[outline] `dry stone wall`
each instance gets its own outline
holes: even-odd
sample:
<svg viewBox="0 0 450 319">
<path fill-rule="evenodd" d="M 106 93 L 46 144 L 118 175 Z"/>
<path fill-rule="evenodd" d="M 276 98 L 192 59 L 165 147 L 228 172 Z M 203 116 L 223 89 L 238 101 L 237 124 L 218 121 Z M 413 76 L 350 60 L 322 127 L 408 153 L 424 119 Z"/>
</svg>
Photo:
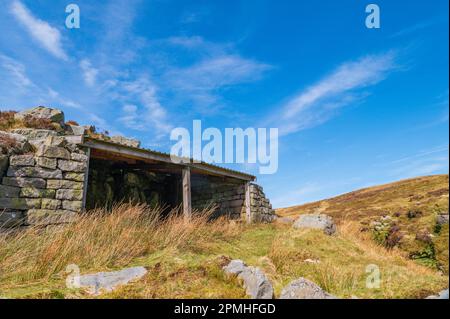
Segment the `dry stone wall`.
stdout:
<svg viewBox="0 0 450 319">
<path fill-rule="evenodd" d="M 227 184 L 219 180 L 215 182 L 213 180 L 200 177 L 192 178 L 192 207 L 199 210 L 205 207 L 215 205 L 217 208 L 213 217 L 226 215 L 233 219 L 246 219 L 245 190 L 245 184 Z M 251 182 L 249 186 L 250 198 L 250 218 L 252 222 L 269 222 L 273 221 L 275 217 L 275 213 L 269 201 L 264 194 L 262 187 Z"/>
<path fill-rule="evenodd" d="M 262 187 L 252 182 L 249 187 L 250 195 L 250 200 L 251 222 L 271 222 L 276 218 L 275 212 L 272 208 L 272 206 L 269 200 L 266 196 L 264 192 Z"/>
<path fill-rule="evenodd" d="M 2 134 L 18 139 L 25 145 L 34 145 L 30 150 L 27 146 L 20 149 L 25 154 L 19 154 L 20 150 L 13 153 L 0 156 L 1 167 L 0 172 L 1 176 L 0 191 L 0 225 L 4 226 L 27 225 L 45 225 L 72 221 L 83 208 L 83 196 L 84 182 L 88 160 L 87 150 L 71 142 L 72 138 L 63 136 L 56 136 L 53 131 L 46 132 L 42 130 L 32 133 L 30 129 L 19 139 L 16 133 L 9 133 L 3 132 Z M 29 141 L 26 136 L 31 137 Z"/>
</svg>

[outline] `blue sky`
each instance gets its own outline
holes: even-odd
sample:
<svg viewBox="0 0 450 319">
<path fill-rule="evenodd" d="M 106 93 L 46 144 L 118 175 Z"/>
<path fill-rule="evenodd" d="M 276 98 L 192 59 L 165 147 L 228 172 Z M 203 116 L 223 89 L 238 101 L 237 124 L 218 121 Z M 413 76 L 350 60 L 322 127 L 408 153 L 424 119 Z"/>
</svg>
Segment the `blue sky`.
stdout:
<svg viewBox="0 0 450 319">
<path fill-rule="evenodd" d="M 204 127 L 279 127 L 279 169 L 275 175 L 259 175 L 256 165 L 235 165 L 230 168 L 245 170 L 256 175 L 276 208 L 315 200 L 371 185 L 422 175 L 448 173 L 448 110 L 449 106 L 448 59 L 448 0 L 435 0 L 432 5 L 424 1 L 186 1 L 118 1 L 0 0 L 0 109 L 22 109 L 37 105 L 47 105 L 62 108 L 68 118 L 117 134 L 139 138 L 145 147 L 166 151 L 170 149 L 169 131 L 174 127 L 192 127 L 192 119 L 201 119 Z M 81 29 L 65 28 L 65 7 L 70 3 L 76 3 L 81 9 Z M 377 3 L 381 11 L 381 29 L 365 28 L 365 5 Z"/>
</svg>

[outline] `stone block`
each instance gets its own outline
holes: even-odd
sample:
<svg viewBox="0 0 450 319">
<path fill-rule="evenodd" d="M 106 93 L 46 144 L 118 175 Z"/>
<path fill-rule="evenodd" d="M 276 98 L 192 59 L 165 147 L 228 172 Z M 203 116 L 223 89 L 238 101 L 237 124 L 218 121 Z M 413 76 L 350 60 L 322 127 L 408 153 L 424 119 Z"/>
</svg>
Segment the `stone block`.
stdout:
<svg viewBox="0 0 450 319">
<path fill-rule="evenodd" d="M 4 185 L 0 185 L 0 197 L 3 198 L 8 197 L 10 198 L 19 197 L 20 189 L 21 188 L 10 186 Z"/>
<path fill-rule="evenodd" d="M 28 187 L 45 188 L 46 186 L 46 182 L 44 179 L 38 178 L 17 177 L 4 177 L 2 181 L 2 184 L 10 186 L 21 187 Z"/>
<path fill-rule="evenodd" d="M 76 161 L 83 162 L 87 162 L 88 158 L 88 156 L 84 154 L 78 153 L 72 153 L 71 156 L 71 160 Z"/>
<path fill-rule="evenodd" d="M 83 198 L 83 192 L 82 190 L 66 189 L 60 189 L 56 191 L 56 199 L 67 200 L 82 200 Z"/>
<path fill-rule="evenodd" d="M 65 223 L 71 222 L 75 221 L 77 217 L 77 213 L 75 212 L 64 210 L 59 210 L 37 209 L 32 209 L 27 212 L 27 224 L 32 225 L 45 225 Z"/>
<path fill-rule="evenodd" d="M 53 189 L 41 189 L 30 187 L 25 187 L 21 189 L 20 193 L 20 197 L 35 198 L 54 198 L 56 193 L 57 192 Z"/>
<path fill-rule="evenodd" d="M 85 171 L 86 167 L 86 163 L 74 161 L 59 160 L 58 163 L 58 168 L 59 168 L 63 171 L 73 172 L 77 172 L 80 173 Z"/>
<path fill-rule="evenodd" d="M 48 145 L 41 145 L 37 150 L 36 155 L 39 156 L 53 158 L 64 159 L 69 160 L 70 158 L 70 152 L 66 149 L 63 147 Z"/>
<path fill-rule="evenodd" d="M 50 189 L 75 189 L 79 190 L 83 189 L 84 184 L 81 182 L 72 181 L 68 180 L 60 180 L 58 179 L 54 180 L 51 179 L 47 180 L 47 188 Z"/>
<path fill-rule="evenodd" d="M 50 136 L 46 138 L 44 144 L 48 146 L 64 147 L 67 143 L 66 139 L 62 136 Z"/>
<path fill-rule="evenodd" d="M 82 210 L 82 201 L 73 201 L 65 200 L 63 201 L 62 202 L 62 208 L 66 210 L 74 211 L 79 212 Z"/>
<path fill-rule="evenodd" d="M 7 176 L 10 177 L 24 177 L 47 178 L 58 179 L 62 178 L 62 174 L 61 170 L 54 170 L 38 167 L 18 167 L 10 166 L 7 172 Z"/>
<path fill-rule="evenodd" d="M 62 202 L 61 204 L 61 200 L 60 200 L 44 198 L 42 200 L 41 207 L 42 209 L 46 209 L 55 210 L 61 208 Z"/>
<path fill-rule="evenodd" d="M 41 167 L 52 169 L 56 169 L 57 165 L 57 159 L 53 158 L 42 157 L 38 157 L 37 160 L 37 165 Z"/>
<path fill-rule="evenodd" d="M 17 166 L 34 166 L 35 163 L 34 156 L 33 154 L 28 154 L 26 155 L 14 155 L 10 156 L 10 165 Z"/>
<path fill-rule="evenodd" d="M 75 181 L 82 182 L 84 181 L 85 175 L 84 173 L 78 173 L 68 172 L 64 172 L 63 174 L 63 178 L 66 180 L 71 180 Z"/>
<path fill-rule="evenodd" d="M 1 209 L 22 210 L 26 210 L 31 209 L 40 208 L 41 203 L 41 199 L 39 198 L 32 198 L 34 199 L 26 198 L 0 198 L 0 207 Z"/>
<path fill-rule="evenodd" d="M 40 129 L 30 128 L 21 128 L 19 129 L 15 129 L 11 130 L 11 132 L 25 136 L 28 140 L 44 140 L 49 136 L 56 136 L 57 132 L 53 130 Z"/>
</svg>

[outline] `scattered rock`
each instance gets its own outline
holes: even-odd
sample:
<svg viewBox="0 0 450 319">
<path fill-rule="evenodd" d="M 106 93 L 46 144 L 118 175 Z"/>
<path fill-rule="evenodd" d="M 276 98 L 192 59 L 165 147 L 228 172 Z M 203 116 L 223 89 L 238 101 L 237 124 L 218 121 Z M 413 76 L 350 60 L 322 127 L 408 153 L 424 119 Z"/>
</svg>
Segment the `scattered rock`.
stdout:
<svg viewBox="0 0 450 319">
<path fill-rule="evenodd" d="M 246 266 L 242 260 L 232 260 L 228 265 L 223 268 L 225 273 L 235 275 L 242 280 L 247 294 L 253 299 L 273 299 L 273 286 L 263 272 L 259 268 Z"/>
<path fill-rule="evenodd" d="M 242 260 L 237 260 L 232 260 L 227 266 L 223 267 L 223 270 L 228 274 L 238 275 L 245 270 L 247 266 L 245 264 Z"/>
<path fill-rule="evenodd" d="M 119 271 L 107 272 L 99 272 L 99 273 L 83 275 L 79 277 L 79 284 L 81 288 L 87 288 L 89 293 L 96 295 L 100 294 L 103 291 L 111 292 L 119 286 L 124 285 L 133 280 L 141 279 L 148 271 L 143 267 L 133 267 L 129 268 L 123 269 Z"/>
<path fill-rule="evenodd" d="M 449 289 L 447 289 L 442 291 L 436 295 L 429 296 L 425 299 L 449 299 Z"/>
<path fill-rule="evenodd" d="M 336 297 L 322 290 L 319 286 L 312 282 L 304 278 L 299 278 L 299 279 L 292 281 L 288 286 L 284 287 L 280 295 L 280 299 L 337 299 Z"/>
<path fill-rule="evenodd" d="M 272 285 L 261 269 L 254 267 L 248 267 L 238 275 L 238 278 L 242 279 L 246 289 L 246 293 L 253 299 L 273 299 L 273 287 Z"/>
<path fill-rule="evenodd" d="M 450 223 L 449 222 L 449 214 L 441 214 L 436 217 L 436 222 L 438 225 L 442 225 Z"/>
<path fill-rule="evenodd" d="M 299 229 L 305 228 L 318 229 L 323 230 L 324 234 L 331 235 L 336 232 L 336 227 L 331 217 L 323 214 L 308 214 L 306 215 L 302 215 L 297 219 L 293 225 L 294 228 Z"/>
</svg>

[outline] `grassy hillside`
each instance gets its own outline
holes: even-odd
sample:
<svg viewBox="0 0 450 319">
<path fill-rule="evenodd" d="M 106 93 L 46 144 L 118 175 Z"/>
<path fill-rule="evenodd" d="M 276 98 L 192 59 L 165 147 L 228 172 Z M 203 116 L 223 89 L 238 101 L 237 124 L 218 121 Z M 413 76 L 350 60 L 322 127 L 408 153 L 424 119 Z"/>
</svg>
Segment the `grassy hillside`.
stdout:
<svg viewBox="0 0 450 319">
<path fill-rule="evenodd" d="M 224 275 L 222 268 L 231 259 L 241 258 L 249 265 L 261 267 L 273 283 L 277 297 L 286 284 L 299 277 L 306 277 L 334 295 L 344 298 L 422 298 L 448 287 L 448 277 L 406 258 L 398 248 L 387 250 L 373 241 L 367 232 L 360 232 L 360 224 L 350 221 L 341 221 L 336 236 L 327 236 L 317 230 L 295 230 L 288 225 L 276 224 L 247 225 L 223 219 L 207 223 L 207 215 L 212 212 L 203 212 L 188 223 L 180 216 L 161 221 L 154 217 L 159 213 L 144 206 L 121 205 L 114 208 L 111 212 L 95 211 L 66 226 L 44 230 L 31 228 L 24 232 L 0 236 L 0 297 L 33 298 L 92 298 L 85 291 L 66 288 L 66 266 L 77 264 L 82 274 L 119 269 L 131 266 L 145 266 L 149 271 L 144 278 L 110 293 L 101 295 L 101 298 L 245 298 L 245 292 L 240 283 Z M 366 287 L 367 265 L 377 265 L 381 275 L 381 288 L 371 289 Z"/>
<path fill-rule="evenodd" d="M 298 206 L 278 209 L 277 214 L 281 216 L 297 216 L 301 214 L 324 213 L 331 216 L 339 223 L 346 221 L 358 222 L 361 231 L 372 232 L 374 239 L 384 244 L 398 247 L 410 257 L 426 265 L 439 267 L 448 275 L 448 261 L 449 239 L 448 224 L 438 230 L 436 223 L 436 216 L 441 213 L 448 214 L 449 196 L 449 175 L 438 175 L 410 179 L 388 184 L 362 189 L 329 199 Z M 387 219 L 390 225 L 384 228 L 385 233 L 377 233 L 373 231 L 372 223 L 382 221 Z M 388 215 L 388 219 L 381 218 Z"/>
</svg>

